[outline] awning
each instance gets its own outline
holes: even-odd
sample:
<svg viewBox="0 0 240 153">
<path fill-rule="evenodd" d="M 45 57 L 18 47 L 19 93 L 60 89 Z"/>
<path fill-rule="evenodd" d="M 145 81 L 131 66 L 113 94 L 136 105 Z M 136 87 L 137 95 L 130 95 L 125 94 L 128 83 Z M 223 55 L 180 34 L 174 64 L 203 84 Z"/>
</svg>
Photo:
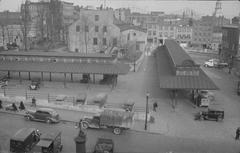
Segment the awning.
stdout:
<svg viewBox="0 0 240 153">
<path fill-rule="evenodd" d="M 26 72 L 42 72 L 63 73 L 72 73 L 81 74 L 85 73 L 96 74 L 127 74 L 129 70 L 129 65 L 122 63 L 78 63 L 50 62 L 41 62 L 33 61 L 35 62 L 25 61 L 11 61 L 3 60 L 5 61 L 0 61 L 0 71 L 5 71 Z"/>
</svg>

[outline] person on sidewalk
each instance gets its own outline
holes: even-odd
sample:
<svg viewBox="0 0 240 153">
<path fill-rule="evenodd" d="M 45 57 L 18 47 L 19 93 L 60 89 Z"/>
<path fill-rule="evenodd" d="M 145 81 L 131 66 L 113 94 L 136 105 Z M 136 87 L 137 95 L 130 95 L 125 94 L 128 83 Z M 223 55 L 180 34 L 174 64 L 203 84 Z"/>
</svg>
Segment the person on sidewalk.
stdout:
<svg viewBox="0 0 240 153">
<path fill-rule="evenodd" d="M 3 108 L 1 99 L 0 101 L 0 109 L 2 109 Z"/>
<path fill-rule="evenodd" d="M 32 99 L 32 106 L 36 107 L 36 100 L 34 96 Z"/>
<path fill-rule="evenodd" d="M 240 127 L 238 127 L 236 131 L 236 135 L 235 140 L 239 140 L 240 132 Z"/>
<path fill-rule="evenodd" d="M 156 109 L 158 106 L 157 102 L 154 102 L 153 105 L 153 111 L 157 112 L 156 111 Z"/>
<path fill-rule="evenodd" d="M 14 111 L 17 111 L 18 110 L 16 104 L 14 103 L 12 103 L 12 107 Z"/>
<path fill-rule="evenodd" d="M 22 101 L 21 100 L 19 107 L 20 110 L 25 110 L 25 107 Z"/>
</svg>

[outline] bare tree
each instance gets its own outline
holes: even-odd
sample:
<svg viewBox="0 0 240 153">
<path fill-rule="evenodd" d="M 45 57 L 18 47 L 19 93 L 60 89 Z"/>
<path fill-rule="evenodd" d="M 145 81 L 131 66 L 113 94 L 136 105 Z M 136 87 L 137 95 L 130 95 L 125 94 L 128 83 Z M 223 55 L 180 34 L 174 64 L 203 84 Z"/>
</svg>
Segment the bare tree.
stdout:
<svg viewBox="0 0 240 153">
<path fill-rule="evenodd" d="M 23 34 L 23 38 L 24 48 L 26 52 L 28 49 L 27 45 L 28 43 L 27 35 L 29 31 L 29 26 L 31 19 L 30 20 L 29 8 L 29 4 L 26 0 L 25 3 L 21 5 L 21 17 L 22 21 L 21 28 Z"/>
<path fill-rule="evenodd" d="M 82 28 L 81 30 L 83 33 L 85 49 L 86 53 L 88 53 L 88 44 L 91 39 L 93 39 L 91 35 L 90 34 L 92 33 L 90 33 L 93 29 L 92 23 L 88 17 L 87 15 L 83 14 L 80 16 L 81 20 L 83 26 L 81 26 Z"/>
</svg>

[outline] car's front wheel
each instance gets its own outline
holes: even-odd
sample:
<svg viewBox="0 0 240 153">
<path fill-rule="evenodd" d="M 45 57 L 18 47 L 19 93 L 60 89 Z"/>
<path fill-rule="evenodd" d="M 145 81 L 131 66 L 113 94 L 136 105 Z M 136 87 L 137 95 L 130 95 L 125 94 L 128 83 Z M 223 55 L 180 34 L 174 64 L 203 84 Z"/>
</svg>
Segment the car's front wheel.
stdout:
<svg viewBox="0 0 240 153">
<path fill-rule="evenodd" d="M 31 117 L 30 116 L 26 116 L 25 119 L 29 121 L 31 120 Z"/>
</svg>

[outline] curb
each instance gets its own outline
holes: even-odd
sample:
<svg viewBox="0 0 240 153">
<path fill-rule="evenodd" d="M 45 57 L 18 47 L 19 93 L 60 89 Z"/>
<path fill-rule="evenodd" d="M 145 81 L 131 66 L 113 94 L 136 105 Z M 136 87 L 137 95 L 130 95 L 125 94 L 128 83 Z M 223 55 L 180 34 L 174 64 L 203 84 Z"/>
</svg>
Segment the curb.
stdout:
<svg viewBox="0 0 240 153">
<path fill-rule="evenodd" d="M 163 135 L 163 133 L 153 132 L 147 130 L 147 131 L 142 130 L 130 129 L 128 130 L 132 131 L 142 133 L 154 134 L 155 136 L 155 134 L 159 135 Z M 10 111 L 0 110 L 0 113 L 11 114 L 11 115 L 20 116 L 24 116 L 24 114 L 19 113 L 19 110 L 18 112 L 14 112 Z M 60 122 L 64 123 L 68 122 L 66 123 L 71 123 L 75 124 L 78 122 L 67 120 L 61 119 Z"/>
</svg>

